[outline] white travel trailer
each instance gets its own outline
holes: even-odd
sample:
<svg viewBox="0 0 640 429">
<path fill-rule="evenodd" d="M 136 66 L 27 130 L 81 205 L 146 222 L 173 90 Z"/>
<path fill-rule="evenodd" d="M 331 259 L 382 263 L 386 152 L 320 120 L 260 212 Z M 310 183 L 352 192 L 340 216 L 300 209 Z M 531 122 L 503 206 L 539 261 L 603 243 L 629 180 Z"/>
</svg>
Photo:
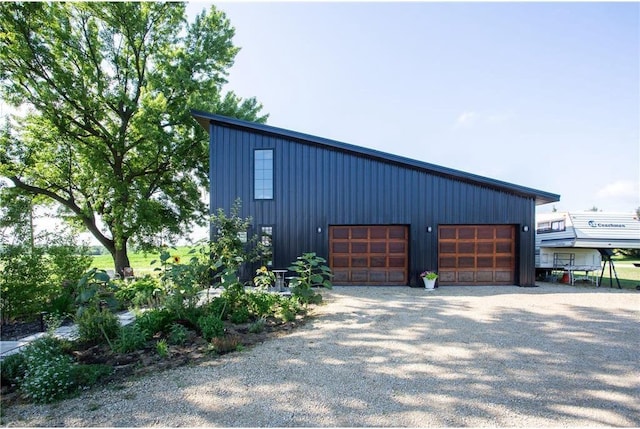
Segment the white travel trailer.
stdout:
<svg viewBox="0 0 640 429">
<path fill-rule="evenodd" d="M 536 273 L 548 275 L 553 271 L 567 271 L 572 283 L 577 279 L 573 276 L 575 271 L 584 272 L 587 279 L 591 280 L 590 273 L 593 273 L 593 280 L 597 282 L 595 274 L 602 269 L 602 253 L 606 253 L 605 249 L 640 249 L 640 221 L 637 215 L 630 213 L 578 212 L 558 213 L 537 214 L 536 219 Z"/>
</svg>

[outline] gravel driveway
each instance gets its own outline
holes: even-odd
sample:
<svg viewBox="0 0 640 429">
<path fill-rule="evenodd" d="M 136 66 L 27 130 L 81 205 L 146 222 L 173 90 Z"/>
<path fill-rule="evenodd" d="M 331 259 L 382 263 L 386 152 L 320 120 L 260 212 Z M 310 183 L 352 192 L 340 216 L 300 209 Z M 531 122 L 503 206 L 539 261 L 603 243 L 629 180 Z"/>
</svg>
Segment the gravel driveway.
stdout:
<svg viewBox="0 0 640 429">
<path fill-rule="evenodd" d="M 332 426 L 393 426 L 397 427 L 452 426 L 640 426 L 640 292 L 542 284 L 537 288 L 499 287 L 441 287 L 432 292 L 404 287 L 338 287 L 324 293 L 326 304 L 316 310 L 317 317 L 289 335 L 241 352 L 194 366 L 171 370 L 120 385 L 93 390 L 78 398 L 47 406 L 14 406 L 4 410 L 3 423 L 13 426 Z"/>
</svg>

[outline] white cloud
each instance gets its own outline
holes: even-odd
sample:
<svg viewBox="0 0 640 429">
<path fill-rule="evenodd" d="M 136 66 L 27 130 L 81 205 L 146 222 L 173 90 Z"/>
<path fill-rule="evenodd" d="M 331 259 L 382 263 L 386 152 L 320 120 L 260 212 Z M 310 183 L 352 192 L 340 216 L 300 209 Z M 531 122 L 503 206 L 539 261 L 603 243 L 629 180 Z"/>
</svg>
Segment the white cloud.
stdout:
<svg viewBox="0 0 640 429">
<path fill-rule="evenodd" d="M 601 188 L 597 191 L 596 196 L 600 198 L 637 198 L 639 195 L 638 183 L 631 180 L 618 180 L 618 181 L 608 184 Z"/>
<path fill-rule="evenodd" d="M 477 120 L 478 114 L 475 112 L 472 111 L 468 112 L 464 112 L 460 115 L 458 117 L 456 121 L 456 126 L 460 127 L 464 127 L 472 125 Z"/>
</svg>

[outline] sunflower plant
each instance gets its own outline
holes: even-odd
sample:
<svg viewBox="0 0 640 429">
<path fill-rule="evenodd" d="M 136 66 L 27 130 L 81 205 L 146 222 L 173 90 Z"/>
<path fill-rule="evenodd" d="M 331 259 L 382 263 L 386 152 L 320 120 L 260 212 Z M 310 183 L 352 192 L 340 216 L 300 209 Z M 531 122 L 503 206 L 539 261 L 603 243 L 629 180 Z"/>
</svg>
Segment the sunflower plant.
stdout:
<svg viewBox="0 0 640 429">
<path fill-rule="evenodd" d="M 266 266 L 262 266 L 256 271 L 256 275 L 253 280 L 256 287 L 264 289 L 272 286 L 275 282 L 276 278 L 273 272 L 268 270 Z"/>
</svg>

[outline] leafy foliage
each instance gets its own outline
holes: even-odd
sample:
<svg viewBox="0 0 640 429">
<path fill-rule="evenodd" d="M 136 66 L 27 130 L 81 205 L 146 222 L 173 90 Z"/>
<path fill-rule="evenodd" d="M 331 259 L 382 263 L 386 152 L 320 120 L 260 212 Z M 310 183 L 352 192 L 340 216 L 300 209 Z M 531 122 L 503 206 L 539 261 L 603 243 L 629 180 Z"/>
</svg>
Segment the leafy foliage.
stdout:
<svg viewBox="0 0 640 429">
<path fill-rule="evenodd" d="M 157 333 L 165 332 L 175 319 L 175 314 L 167 309 L 153 309 L 145 312 L 136 318 L 135 325 L 139 327 L 141 331 L 145 332 L 148 339 Z"/>
<path fill-rule="evenodd" d="M 18 385 L 24 376 L 26 369 L 26 360 L 23 353 L 14 353 L 3 358 L 0 362 L 0 368 L 1 382 L 2 386 Z"/>
<path fill-rule="evenodd" d="M 48 292 L 51 286 L 50 279 L 51 268 L 46 262 L 46 248 L 36 248 L 30 249 L 24 246 L 6 246 L 0 253 L 0 263 L 3 267 L 3 271 L 0 277 L 0 285 L 3 321 L 7 321 L 15 317 L 27 315 L 34 315 L 44 310 L 48 296 Z"/>
<path fill-rule="evenodd" d="M 272 271 L 268 270 L 266 266 L 262 266 L 256 271 L 256 275 L 253 280 L 254 285 L 259 288 L 264 289 L 268 288 L 275 284 L 276 279 L 275 275 Z"/>
<path fill-rule="evenodd" d="M 110 276 L 104 271 L 93 268 L 86 272 L 78 282 L 76 303 L 78 304 L 77 316 L 81 316 L 83 312 L 89 309 L 96 309 L 105 305 L 113 309 L 119 308 L 119 303 L 115 296 L 116 287 L 111 281 Z"/>
<path fill-rule="evenodd" d="M 206 207 L 200 198 L 200 188 L 208 185 L 207 132 L 192 119 L 190 109 L 199 109 L 263 123 L 267 118 L 259 114 L 262 107 L 254 98 L 243 100 L 233 93 L 223 91 L 227 74 L 239 49 L 232 44 L 234 30 L 225 15 L 214 7 L 198 15 L 192 23 L 186 22 L 184 2 L 70 2 L 2 2 L 0 9 L 0 95 L 9 105 L 30 107 L 29 113 L 5 126 L 0 132 L 0 175 L 9 179 L 14 186 L 0 191 L 42 197 L 61 206 L 67 219 L 87 229 L 112 253 L 117 271 L 128 265 L 127 246 L 132 238 L 140 245 L 153 245 L 159 236 L 170 238 L 187 231 L 193 222 L 205 222 Z"/>
<path fill-rule="evenodd" d="M 139 325 L 135 323 L 130 325 L 124 326 L 119 330 L 117 337 L 113 343 L 113 350 L 118 353 L 128 353 L 143 348 L 145 345 L 149 335 Z"/>
<path fill-rule="evenodd" d="M 46 403 L 55 401 L 68 395 L 74 387 L 73 374 L 73 359 L 64 353 L 58 340 L 48 335 L 29 344 L 23 352 L 26 366 L 24 377 L 20 386 L 26 396 L 36 403 Z"/>
<path fill-rule="evenodd" d="M 26 244 L 13 245 L 5 244 L 0 247 L 0 265 L 2 272 L 0 279 L 0 293 L 3 321 L 18 317 L 32 317 L 43 311 L 65 315 L 72 311 L 75 284 L 89 266 L 91 261 L 86 247 L 76 245 L 71 237 L 63 234 L 49 234 L 43 238 L 43 243 L 37 246 Z"/>
<path fill-rule="evenodd" d="M 171 325 L 169 332 L 168 341 L 169 344 L 178 345 L 184 345 L 187 341 L 189 333 L 187 328 L 180 324 L 175 323 Z"/>
<path fill-rule="evenodd" d="M 122 305 L 129 305 L 135 308 L 147 307 L 150 308 L 157 308 L 161 306 L 166 295 L 165 289 L 161 287 L 159 279 L 150 275 L 146 275 L 128 282 L 123 280 L 115 282 L 116 286 L 116 290 L 114 294 L 115 298 L 119 300 Z"/>
<path fill-rule="evenodd" d="M 293 295 L 299 298 L 301 302 L 318 304 L 322 300 L 322 296 L 318 293 L 314 292 L 312 288 L 319 287 L 332 288 L 331 280 L 332 274 L 330 269 L 326 264 L 326 260 L 315 253 L 305 253 L 299 257 L 288 269 L 298 274 L 291 279 L 290 285 Z"/>
<path fill-rule="evenodd" d="M 107 309 L 101 309 L 93 307 L 89 307 L 78 316 L 75 319 L 78 329 L 79 340 L 86 343 L 97 344 L 106 342 L 111 345 L 111 340 L 116 338 L 120 330 L 120 324 L 117 316 Z"/>
<path fill-rule="evenodd" d="M 214 315 L 202 315 L 198 320 L 198 327 L 200 330 L 204 339 L 207 341 L 211 341 L 212 338 L 216 337 L 220 337 L 224 335 L 224 324 L 222 320 L 218 317 Z"/>
</svg>

